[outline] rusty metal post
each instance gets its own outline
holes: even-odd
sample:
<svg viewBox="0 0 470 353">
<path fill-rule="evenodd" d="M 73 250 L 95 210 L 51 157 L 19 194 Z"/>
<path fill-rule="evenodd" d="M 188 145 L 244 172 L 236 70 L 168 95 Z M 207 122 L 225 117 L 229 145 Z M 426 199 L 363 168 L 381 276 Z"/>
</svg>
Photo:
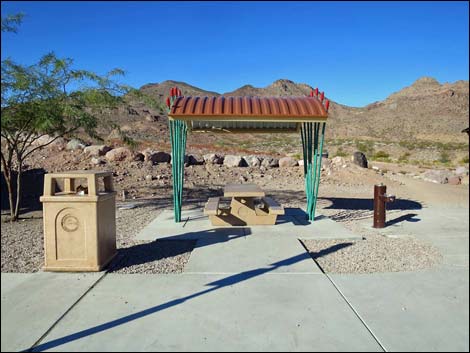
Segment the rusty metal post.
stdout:
<svg viewBox="0 0 470 353">
<path fill-rule="evenodd" d="M 373 228 L 385 228 L 386 210 L 386 203 L 390 202 L 394 202 L 395 196 L 386 194 L 386 185 L 380 184 L 374 186 L 374 205 Z"/>
</svg>

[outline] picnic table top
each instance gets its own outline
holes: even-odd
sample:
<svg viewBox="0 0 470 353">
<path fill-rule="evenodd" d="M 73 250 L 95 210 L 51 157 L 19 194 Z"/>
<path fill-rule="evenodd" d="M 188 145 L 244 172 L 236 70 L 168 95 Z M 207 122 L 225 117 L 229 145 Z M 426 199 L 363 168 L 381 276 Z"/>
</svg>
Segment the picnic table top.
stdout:
<svg viewBox="0 0 470 353">
<path fill-rule="evenodd" d="M 224 197 L 264 197 L 265 193 L 258 185 L 254 184 L 227 184 L 224 189 Z"/>
</svg>

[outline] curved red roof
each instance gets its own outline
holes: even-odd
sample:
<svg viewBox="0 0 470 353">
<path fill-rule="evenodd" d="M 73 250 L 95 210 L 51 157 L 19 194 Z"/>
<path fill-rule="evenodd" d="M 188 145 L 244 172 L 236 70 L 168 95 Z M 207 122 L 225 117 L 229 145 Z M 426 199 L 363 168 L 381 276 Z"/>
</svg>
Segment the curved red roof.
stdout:
<svg viewBox="0 0 470 353">
<path fill-rule="evenodd" d="M 190 120 L 231 120 L 232 117 L 235 120 L 240 120 L 299 121 L 326 120 L 328 116 L 327 111 L 321 102 L 317 97 L 235 97 L 231 96 L 227 97 L 222 96 L 202 97 L 177 97 L 168 115 L 173 119 Z"/>
</svg>

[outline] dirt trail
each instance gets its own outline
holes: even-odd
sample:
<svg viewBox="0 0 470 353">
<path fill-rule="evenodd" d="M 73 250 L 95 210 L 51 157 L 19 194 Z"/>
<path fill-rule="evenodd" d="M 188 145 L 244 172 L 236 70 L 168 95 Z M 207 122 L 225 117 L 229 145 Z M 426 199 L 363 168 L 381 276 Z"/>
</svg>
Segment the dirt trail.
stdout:
<svg viewBox="0 0 470 353">
<path fill-rule="evenodd" d="M 395 193 L 397 197 L 405 198 L 419 201 L 425 205 L 430 206 L 436 206 L 443 207 L 448 206 L 469 208 L 469 187 L 465 185 L 459 185 L 437 184 L 400 175 L 393 175 L 393 180 L 404 184 L 394 187 L 398 188 L 394 190 L 390 190 L 390 193 Z"/>
</svg>

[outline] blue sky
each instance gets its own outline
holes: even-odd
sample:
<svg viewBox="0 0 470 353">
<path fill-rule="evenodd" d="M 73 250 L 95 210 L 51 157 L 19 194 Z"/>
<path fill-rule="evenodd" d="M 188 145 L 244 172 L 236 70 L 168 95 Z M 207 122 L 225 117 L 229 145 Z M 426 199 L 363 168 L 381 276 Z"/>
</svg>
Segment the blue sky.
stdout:
<svg viewBox="0 0 470 353">
<path fill-rule="evenodd" d="M 27 15 L 17 34 L 2 33 L 2 59 L 8 56 L 23 64 L 33 64 L 46 52 L 53 51 L 60 56 L 74 58 L 76 67 L 103 73 L 115 67 L 126 70 L 125 82 L 136 87 L 152 82 L 159 82 L 169 79 L 183 81 L 202 88 L 222 93 L 233 90 L 245 84 L 263 87 L 280 78 L 306 83 L 325 91 L 328 97 L 340 103 L 355 106 L 362 106 L 384 98 L 423 76 L 431 76 L 442 82 L 452 82 L 463 79 L 469 80 L 469 6 L 467 2 L 225 2 L 22 2 L 2 1 L 2 16 L 12 13 L 23 12 Z"/>
</svg>

